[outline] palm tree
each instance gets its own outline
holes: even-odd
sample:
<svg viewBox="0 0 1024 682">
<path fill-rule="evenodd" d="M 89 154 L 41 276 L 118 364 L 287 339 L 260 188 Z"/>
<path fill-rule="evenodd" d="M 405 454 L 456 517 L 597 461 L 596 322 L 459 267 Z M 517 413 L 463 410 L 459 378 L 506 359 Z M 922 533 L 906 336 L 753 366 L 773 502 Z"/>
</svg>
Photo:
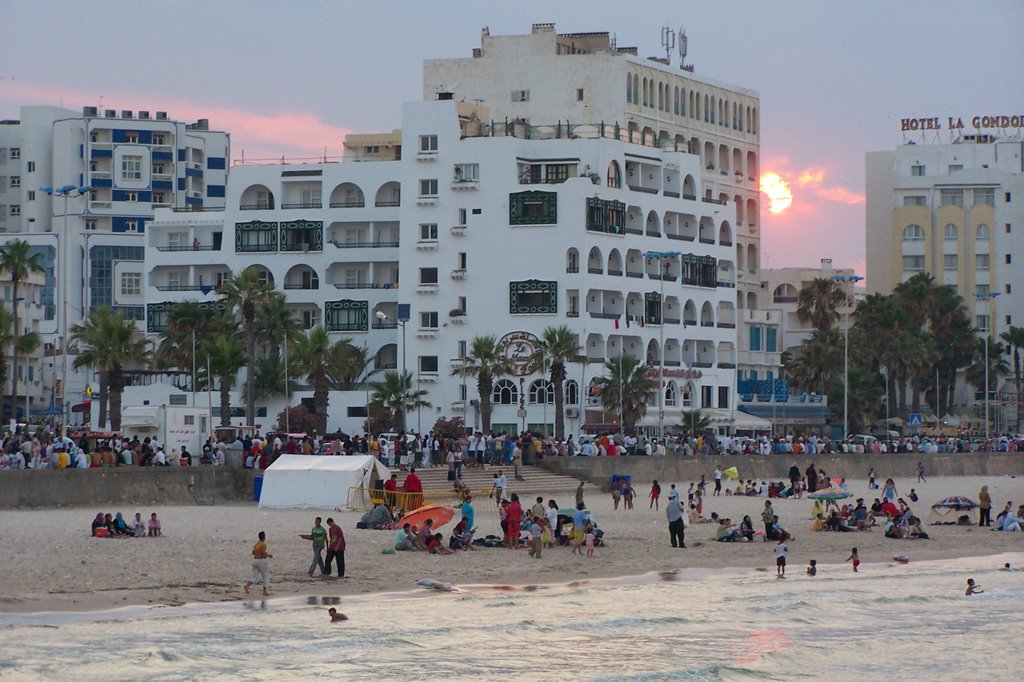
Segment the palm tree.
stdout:
<svg viewBox="0 0 1024 682">
<path fill-rule="evenodd" d="M 978 339 L 972 364 L 965 369 L 965 377 L 970 384 L 985 393 L 986 389 L 990 395 L 998 385 L 999 376 L 1004 376 L 1009 373 L 1009 366 L 1004 357 L 1006 350 L 1002 343 L 989 336 Z M 986 373 L 985 369 L 986 349 L 986 343 L 988 354 L 988 387 L 985 386 Z"/>
<path fill-rule="evenodd" d="M 236 383 L 239 369 L 245 365 L 245 357 L 241 340 L 235 335 L 222 335 L 205 341 L 203 349 L 207 355 L 211 377 L 207 382 L 207 390 L 212 390 L 212 377 L 216 377 L 219 383 L 220 401 L 220 426 L 227 426 L 231 424 L 231 408 L 230 399 L 231 391 Z"/>
<path fill-rule="evenodd" d="M 268 299 L 260 305 L 256 312 L 254 323 L 257 340 L 265 357 L 281 356 L 282 347 L 285 341 L 290 345 L 296 342 L 302 333 L 294 318 L 294 312 L 287 307 L 285 294 L 275 290 Z"/>
<path fill-rule="evenodd" d="M 294 355 L 294 367 L 299 376 L 304 376 L 313 389 L 317 433 L 322 434 L 327 433 L 327 415 L 329 404 L 329 390 L 345 388 L 345 378 L 361 373 L 362 368 L 354 369 L 352 364 L 357 355 L 355 348 L 347 337 L 332 342 L 326 329 L 319 324 L 297 339 Z"/>
<path fill-rule="evenodd" d="M 382 382 L 370 382 L 370 388 L 372 392 L 371 401 L 371 407 L 388 409 L 394 419 L 393 426 L 399 433 L 405 430 L 406 414 L 422 407 L 430 407 L 430 403 L 424 399 L 428 391 L 414 389 L 413 375 L 407 371 L 401 374 L 393 370 L 389 370 L 384 373 Z"/>
<path fill-rule="evenodd" d="M 822 335 L 830 329 L 838 319 L 839 315 L 838 308 L 846 302 L 847 298 L 845 293 L 837 282 L 828 278 L 816 278 L 807 286 L 801 289 L 797 298 L 797 315 L 801 321 L 810 322 L 818 335 Z"/>
<path fill-rule="evenodd" d="M 551 363 L 550 376 L 554 391 L 555 411 L 555 438 L 559 440 L 564 439 L 565 432 L 564 423 L 564 382 L 566 378 L 566 362 L 575 362 L 579 361 L 580 351 L 577 337 L 565 324 L 557 327 L 549 327 L 544 330 L 541 337 L 543 351 Z"/>
<path fill-rule="evenodd" d="M 110 422 L 112 431 L 119 431 L 121 420 L 121 398 L 125 382 L 124 372 L 126 367 L 147 365 L 149 360 L 149 352 L 146 339 L 140 334 L 134 321 L 125 319 L 122 313 L 111 313 L 108 308 L 102 307 L 92 311 L 87 321 L 73 326 L 71 330 L 71 338 L 87 347 L 74 359 L 74 368 L 90 367 L 96 369 L 105 378 L 106 390 L 110 403 Z M 105 421 L 101 421 L 100 427 L 105 426 Z"/>
<path fill-rule="evenodd" d="M 471 378 L 475 376 L 480 404 L 481 426 L 482 432 L 486 434 L 490 432 L 492 405 L 491 401 L 494 379 L 514 373 L 513 363 L 501 352 L 496 336 L 477 336 L 471 340 L 469 351 L 463 359 L 462 364 L 451 371 L 451 375 Z"/>
<path fill-rule="evenodd" d="M 682 418 L 681 422 L 677 428 L 682 431 L 688 431 L 694 434 L 700 433 L 708 428 L 711 424 L 711 419 L 703 414 L 699 408 L 690 410 L 683 410 L 681 414 Z"/>
<path fill-rule="evenodd" d="M 609 413 L 622 416 L 623 433 L 633 433 L 637 421 L 646 413 L 648 396 L 656 390 L 662 390 L 658 385 L 658 381 L 647 376 L 647 367 L 631 355 L 619 355 L 605 362 L 605 376 L 595 379 L 594 383 L 599 388 L 603 409 Z"/>
<path fill-rule="evenodd" d="M 249 268 L 233 276 L 222 285 L 220 290 L 224 303 L 234 310 L 242 321 L 246 344 L 246 422 L 251 425 L 255 423 L 255 372 L 256 348 L 255 320 L 257 308 L 273 299 L 274 290 L 273 285 L 262 280 L 256 270 Z"/>
<path fill-rule="evenodd" d="M 193 349 L 198 347 L 205 341 L 209 314 L 197 301 L 184 301 L 174 305 L 168 315 L 168 323 L 165 331 L 161 333 L 159 343 L 154 354 L 154 364 L 161 369 L 178 369 L 184 372 L 190 372 L 194 363 L 199 364 L 193 356 Z"/>
<path fill-rule="evenodd" d="M 7 369 L 6 354 L 8 346 L 15 346 L 18 352 L 28 354 L 35 350 L 41 342 L 39 335 L 34 332 L 28 332 L 19 336 L 14 332 L 13 314 L 5 307 L 0 306 L 0 396 L 3 396 L 3 387 L 7 379 Z M 17 404 L 13 403 L 12 416 L 16 413 Z M 12 378 L 12 383 L 17 380 Z M 12 396 L 14 387 L 12 385 Z"/>
<path fill-rule="evenodd" d="M 42 257 L 41 253 L 32 251 L 33 247 L 25 240 L 14 239 L 3 244 L 0 248 L 0 272 L 6 272 L 12 284 L 12 290 L 13 328 L 15 336 L 19 336 L 18 303 L 19 284 L 35 273 L 43 273 L 44 269 L 40 262 Z M 18 403 L 17 368 L 20 348 L 18 343 L 13 343 L 12 400 L 12 417 L 16 412 L 16 407 Z"/>
<path fill-rule="evenodd" d="M 1017 432 L 1020 432 L 1020 424 L 1022 417 L 1022 406 L 1024 403 L 1022 392 L 1021 359 L 1021 349 L 1024 348 L 1024 328 L 1012 326 L 1010 326 L 1008 330 L 1002 333 L 1000 337 L 1006 344 L 1008 350 L 1012 352 L 1014 380 L 1016 395 Z"/>
</svg>

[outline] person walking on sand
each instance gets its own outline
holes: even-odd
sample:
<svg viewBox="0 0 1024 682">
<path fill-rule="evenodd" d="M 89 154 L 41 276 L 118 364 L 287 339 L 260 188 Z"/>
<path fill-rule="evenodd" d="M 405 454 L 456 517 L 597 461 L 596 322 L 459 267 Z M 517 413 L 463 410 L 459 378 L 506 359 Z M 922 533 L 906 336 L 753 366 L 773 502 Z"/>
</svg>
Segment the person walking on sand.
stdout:
<svg viewBox="0 0 1024 682">
<path fill-rule="evenodd" d="M 312 541 L 313 555 L 313 560 L 308 570 L 308 574 L 311 578 L 318 566 L 323 576 L 326 572 L 323 555 L 328 534 L 326 529 L 322 525 L 322 517 L 316 517 L 309 537 Z"/>
<path fill-rule="evenodd" d="M 770 500 L 765 500 L 764 509 L 761 516 L 765 526 L 765 534 L 764 541 L 766 542 L 775 539 L 773 529 L 775 518 L 775 514 Z"/>
<path fill-rule="evenodd" d="M 784 578 L 785 576 L 786 559 L 788 552 L 788 548 L 785 543 L 783 537 L 780 536 L 778 543 L 775 548 L 777 571 L 777 578 Z"/>
<path fill-rule="evenodd" d="M 713 496 L 720 496 L 722 488 L 722 474 L 721 465 L 717 465 L 714 474 L 715 487 L 713 492 Z"/>
<path fill-rule="evenodd" d="M 650 504 L 649 509 L 659 510 L 659 500 L 661 492 L 661 488 L 657 480 L 653 480 L 652 487 L 650 493 Z"/>
<path fill-rule="evenodd" d="M 858 549 L 855 547 L 852 548 L 851 555 L 847 558 L 846 562 L 852 562 L 853 573 L 858 573 L 858 568 L 861 562 L 860 561 L 858 553 Z"/>
<path fill-rule="evenodd" d="M 919 461 L 917 465 L 915 470 L 917 475 L 917 483 L 926 482 L 925 474 L 925 468 L 922 461 Z"/>
<path fill-rule="evenodd" d="M 988 485 L 981 487 L 979 495 L 979 527 L 989 527 L 991 524 L 991 505 L 992 507 L 991 497 L 988 491 Z"/>
<path fill-rule="evenodd" d="M 339 578 L 345 578 L 345 559 L 344 554 L 346 546 L 345 538 L 341 527 L 336 524 L 332 518 L 328 518 L 327 521 L 329 538 L 327 548 L 326 565 L 324 575 L 329 577 L 332 572 L 332 565 L 336 560 L 337 568 L 337 574 Z"/>
<path fill-rule="evenodd" d="M 683 518 L 684 511 L 677 492 L 678 491 L 672 490 L 669 495 L 666 507 L 666 515 L 668 522 L 671 546 L 674 548 L 678 547 L 682 548 L 686 548 L 684 536 L 685 530 L 685 524 Z"/>
<path fill-rule="evenodd" d="M 250 589 L 253 584 L 258 582 L 262 582 L 262 593 L 265 597 L 270 595 L 269 588 L 269 569 L 266 560 L 273 557 L 268 551 L 265 532 L 261 530 L 258 534 L 258 541 L 254 545 L 252 549 L 252 574 L 250 578 L 244 585 L 244 590 L 246 594 L 250 594 Z"/>
<path fill-rule="evenodd" d="M 489 495 L 496 499 L 496 508 L 500 509 L 503 497 L 503 493 L 507 485 L 507 479 L 500 468 L 493 476 L 493 484 Z"/>
</svg>

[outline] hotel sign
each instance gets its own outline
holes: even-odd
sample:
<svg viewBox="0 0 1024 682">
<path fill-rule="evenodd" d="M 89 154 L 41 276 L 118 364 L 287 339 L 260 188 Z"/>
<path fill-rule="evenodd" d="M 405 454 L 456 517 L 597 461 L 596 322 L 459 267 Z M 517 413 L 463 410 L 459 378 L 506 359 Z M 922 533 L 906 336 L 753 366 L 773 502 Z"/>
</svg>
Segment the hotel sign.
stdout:
<svg viewBox="0 0 1024 682">
<path fill-rule="evenodd" d="M 533 373 L 541 368 L 542 356 L 542 347 L 540 339 L 531 333 L 521 331 L 508 333 L 501 338 L 497 346 L 499 354 L 507 359 L 512 367 L 512 375 L 517 376 L 525 376 Z"/>
<path fill-rule="evenodd" d="M 901 131 L 906 132 L 949 129 L 950 130 L 960 130 L 966 127 L 962 117 L 924 117 L 922 118 L 901 118 Z M 977 115 L 968 119 L 973 129 L 997 129 L 1020 128 L 1024 127 L 1024 115 Z"/>
</svg>

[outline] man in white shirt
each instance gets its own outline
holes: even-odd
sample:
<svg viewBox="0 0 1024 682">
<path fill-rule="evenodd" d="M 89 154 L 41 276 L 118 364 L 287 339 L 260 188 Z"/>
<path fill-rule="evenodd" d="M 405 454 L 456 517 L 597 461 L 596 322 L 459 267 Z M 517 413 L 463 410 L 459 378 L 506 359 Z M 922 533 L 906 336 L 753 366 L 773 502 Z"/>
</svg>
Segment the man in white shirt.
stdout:
<svg viewBox="0 0 1024 682">
<path fill-rule="evenodd" d="M 585 441 L 581 448 L 580 455 L 587 457 L 593 456 L 594 450 L 592 443 L 589 441 Z"/>
<path fill-rule="evenodd" d="M 155 453 L 153 460 L 153 466 L 168 466 L 166 456 L 162 448 L 157 447 Z"/>
<path fill-rule="evenodd" d="M 84 469 L 89 467 L 88 459 L 84 451 L 79 450 L 75 458 L 75 467 Z"/>
</svg>

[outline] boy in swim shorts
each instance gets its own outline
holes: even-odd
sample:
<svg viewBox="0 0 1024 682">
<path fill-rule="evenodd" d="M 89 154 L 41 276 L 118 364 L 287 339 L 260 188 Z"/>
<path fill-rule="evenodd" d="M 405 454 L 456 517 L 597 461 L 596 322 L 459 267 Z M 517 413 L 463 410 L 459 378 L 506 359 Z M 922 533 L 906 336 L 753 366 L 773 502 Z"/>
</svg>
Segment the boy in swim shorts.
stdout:
<svg viewBox="0 0 1024 682">
<path fill-rule="evenodd" d="M 860 561 L 858 553 L 858 549 L 854 547 L 851 552 L 851 554 L 846 561 L 852 562 L 853 572 L 858 573 L 858 568 L 861 562 Z"/>
</svg>

